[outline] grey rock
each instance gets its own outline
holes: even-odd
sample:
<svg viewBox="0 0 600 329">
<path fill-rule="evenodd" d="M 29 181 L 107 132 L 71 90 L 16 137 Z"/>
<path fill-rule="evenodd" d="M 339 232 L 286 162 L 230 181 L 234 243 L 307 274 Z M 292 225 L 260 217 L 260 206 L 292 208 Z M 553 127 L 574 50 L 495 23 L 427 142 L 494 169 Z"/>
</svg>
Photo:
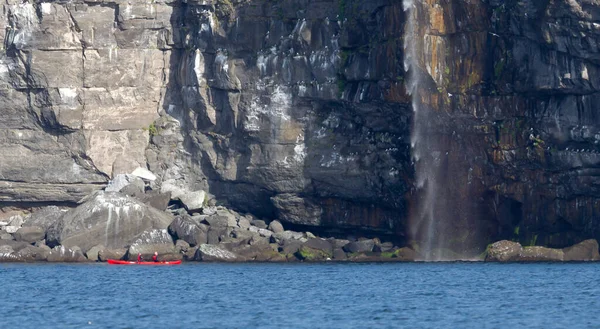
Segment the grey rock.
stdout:
<svg viewBox="0 0 600 329">
<path fill-rule="evenodd" d="M 243 229 L 247 229 L 251 227 L 251 223 L 250 222 L 247 218 L 243 217 L 240 217 L 238 221 L 238 227 L 242 228 Z"/>
<path fill-rule="evenodd" d="M 266 225 L 265 221 L 261 220 L 258 220 L 256 219 L 251 221 L 251 225 L 256 226 L 258 228 L 267 229 L 267 225 Z"/>
<path fill-rule="evenodd" d="M 22 249 L 16 255 L 22 259 L 22 260 L 27 262 L 40 261 L 46 261 L 48 258 L 51 252 L 50 250 L 33 246 L 29 246 Z"/>
<path fill-rule="evenodd" d="M 207 243 L 212 245 L 216 245 L 217 244 L 224 238 L 228 236 L 227 231 L 228 233 L 228 229 L 225 227 L 213 227 L 211 226 L 208 231 L 207 236 Z"/>
<path fill-rule="evenodd" d="M 183 240 L 180 239 L 176 241 L 175 245 L 175 249 L 176 249 L 178 253 L 184 254 L 191 248 L 190 245 L 190 244 Z"/>
<path fill-rule="evenodd" d="M 368 239 L 364 240 L 351 242 L 343 246 L 343 250 L 348 253 L 356 253 L 369 252 L 373 251 L 373 249 L 375 245 L 375 241 L 372 239 Z"/>
<path fill-rule="evenodd" d="M 0 246 L 8 246 L 12 248 L 15 252 L 17 252 L 29 246 L 30 246 L 30 244 L 26 242 L 20 241 L 4 240 L 0 240 Z"/>
<path fill-rule="evenodd" d="M 100 251 L 104 250 L 106 248 L 100 244 L 89 249 L 85 254 L 86 258 L 91 261 L 99 261 L 99 255 Z"/>
<path fill-rule="evenodd" d="M 590 239 L 581 242 L 575 245 L 563 249 L 564 257 L 564 261 L 596 261 L 600 260 L 599 247 L 598 242 L 594 239 Z"/>
<path fill-rule="evenodd" d="M 109 249 L 117 249 L 126 247 L 135 241 L 145 230 L 160 229 L 166 229 L 172 221 L 171 217 L 130 197 L 114 192 L 98 192 L 91 196 L 81 205 L 65 214 L 58 222 L 48 229 L 46 238 L 48 246 L 62 245 L 66 247 L 79 246 L 85 252 L 95 245 L 102 244 Z"/>
<path fill-rule="evenodd" d="M 15 241 L 21 241 L 29 243 L 34 243 L 41 240 L 45 238 L 45 232 L 44 228 L 36 226 L 30 226 L 26 227 L 22 227 L 14 233 Z"/>
<path fill-rule="evenodd" d="M 243 260 L 233 253 L 224 249 L 223 249 L 218 246 L 206 244 L 201 244 L 196 251 L 195 260 L 200 261 L 208 262 L 213 261 L 225 262 L 238 261 Z"/>
<path fill-rule="evenodd" d="M 338 260 L 345 260 L 347 259 L 347 255 L 346 254 L 343 250 L 342 248 L 335 248 L 333 251 L 333 259 Z"/>
<path fill-rule="evenodd" d="M 150 171 L 147 169 L 140 167 L 136 167 L 131 174 L 132 175 L 144 180 L 151 181 L 153 181 L 157 179 L 156 175 L 155 175 Z"/>
<path fill-rule="evenodd" d="M 14 240 L 14 238 L 12 234 L 5 232 L 0 232 L 0 240 Z"/>
<path fill-rule="evenodd" d="M 274 233 L 279 233 L 284 231 L 283 225 L 279 222 L 280 221 L 275 220 L 270 223 L 269 224 L 268 229 Z"/>
<path fill-rule="evenodd" d="M 518 261 L 531 262 L 537 262 L 560 261 L 564 261 L 564 254 L 563 250 L 559 249 L 555 249 L 538 246 L 532 246 L 530 247 L 524 247 L 518 257 Z"/>
<path fill-rule="evenodd" d="M 136 176 L 128 174 L 118 174 L 110 181 L 108 185 L 105 189 L 106 192 L 122 192 L 123 194 L 135 197 L 141 197 L 144 193 L 145 185 L 144 181 L 140 178 Z"/>
<path fill-rule="evenodd" d="M 194 246 L 202 244 L 206 244 L 208 241 L 208 236 L 207 234 L 209 229 L 206 225 L 199 223 L 192 218 L 187 215 L 177 216 L 169 226 L 169 232 L 174 238 L 184 240 L 192 246 Z"/>
<path fill-rule="evenodd" d="M 492 244 L 488 247 L 485 260 L 495 262 L 503 262 L 512 261 L 516 260 L 523 249 L 519 243 L 506 240 L 502 240 Z"/>
<path fill-rule="evenodd" d="M 15 233 L 19 230 L 20 226 L 12 226 L 8 225 L 10 226 L 4 226 L 3 229 L 6 232 L 10 234 L 14 234 Z"/>
<path fill-rule="evenodd" d="M 305 247 L 307 247 L 315 250 L 319 250 L 323 252 L 331 257 L 331 255 L 333 252 L 333 247 L 330 241 L 324 239 L 316 238 L 311 238 L 302 245 Z"/>
<path fill-rule="evenodd" d="M 207 196 L 205 191 L 200 190 L 198 191 L 190 192 L 179 195 L 178 198 L 183 204 L 188 211 L 194 211 L 202 209 Z"/>
<path fill-rule="evenodd" d="M 154 253 L 158 251 L 159 260 L 164 261 L 182 259 L 181 253 L 177 250 L 171 237 L 166 229 L 161 230 L 153 230 L 144 232 L 138 239 L 131 244 L 128 250 L 127 256 L 129 260 L 137 260 L 138 253 L 142 255 L 143 259 L 150 260 Z"/>
<path fill-rule="evenodd" d="M 69 210 L 67 209 L 60 208 L 56 206 L 48 206 L 35 211 L 29 215 L 23 224 L 23 227 L 28 227 L 35 226 L 42 227 L 45 231 Z"/>
<path fill-rule="evenodd" d="M 288 240 L 297 240 L 302 241 L 304 238 L 304 234 L 302 233 L 291 231 L 283 231 L 285 232 L 275 233 L 271 236 L 271 241 L 274 243 L 283 244 Z"/>
<path fill-rule="evenodd" d="M 121 260 L 124 259 L 127 253 L 128 249 L 124 248 L 121 248 L 117 249 L 102 249 L 98 252 L 98 256 L 99 260 L 105 262 L 109 259 Z"/>
<path fill-rule="evenodd" d="M 77 249 L 73 249 L 63 246 L 58 246 L 53 248 L 48 254 L 47 259 L 48 262 L 84 262 L 88 261 L 81 251 Z"/>
<path fill-rule="evenodd" d="M 14 249 L 9 245 L 0 245 L 0 255 L 9 254 L 10 254 L 14 253 Z"/>
<path fill-rule="evenodd" d="M 155 191 L 151 191 L 143 195 L 140 200 L 144 203 L 159 210 L 164 211 L 166 210 L 171 199 L 171 193 L 162 193 Z"/>
</svg>

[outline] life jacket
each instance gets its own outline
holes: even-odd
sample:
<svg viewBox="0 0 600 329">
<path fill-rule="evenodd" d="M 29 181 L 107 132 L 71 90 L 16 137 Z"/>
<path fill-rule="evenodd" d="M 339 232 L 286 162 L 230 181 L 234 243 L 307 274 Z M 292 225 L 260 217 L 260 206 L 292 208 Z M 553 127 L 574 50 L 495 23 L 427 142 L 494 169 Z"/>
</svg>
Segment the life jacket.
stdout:
<svg viewBox="0 0 600 329">
<path fill-rule="evenodd" d="M 154 262 L 158 262 L 158 256 L 157 255 L 153 255 L 152 258 L 152 259 Z"/>
<path fill-rule="evenodd" d="M 138 255 L 137 260 L 137 262 L 141 262 L 142 260 L 142 256 L 140 255 Z"/>
</svg>

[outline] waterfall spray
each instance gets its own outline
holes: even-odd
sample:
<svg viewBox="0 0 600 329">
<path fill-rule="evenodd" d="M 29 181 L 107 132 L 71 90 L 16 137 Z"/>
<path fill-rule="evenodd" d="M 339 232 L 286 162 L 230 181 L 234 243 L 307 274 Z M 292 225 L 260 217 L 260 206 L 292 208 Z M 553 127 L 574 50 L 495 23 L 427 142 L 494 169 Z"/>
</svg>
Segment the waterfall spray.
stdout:
<svg viewBox="0 0 600 329">
<path fill-rule="evenodd" d="M 424 91 L 422 87 L 423 72 L 420 68 L 419 59 L 424 58 L 420 52 L 423 50 L 422 41 L 419 37 L 418 14 L 418 0 L 403 0 L 403 7 L 407 18 L 404 36 L 404 68 L 408 75 L 407 84 L 407 91 L 411 97 L 413 113 L 413 122 L 411 136 L 411 152 L 416 174 L 416 193 L 419 199 L 417 209 L 412 209 L 410 234 L 413 239 L 417 241 L 423 260 L 430 261 L 442 260 L 442 256 L 434 252 L 434 248 L 443 243 L 444 236 L 443 232 L 439 232 L 436 223 L 436 210 L 441 209 L 436 203 L 441 199 L 438 195 L 437 176 L 439 175 L 440 153 L 433 148 L 435 140 L 427 131 L 431 113 L 427 107 L 423 106 L 422 97 Z"/>
</svg>

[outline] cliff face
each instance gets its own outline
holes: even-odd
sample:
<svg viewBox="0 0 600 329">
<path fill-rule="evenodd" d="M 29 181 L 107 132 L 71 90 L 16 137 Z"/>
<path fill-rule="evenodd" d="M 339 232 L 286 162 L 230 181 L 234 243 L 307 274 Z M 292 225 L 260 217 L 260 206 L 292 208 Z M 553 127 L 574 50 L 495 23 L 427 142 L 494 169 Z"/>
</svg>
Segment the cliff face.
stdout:
<svg viewBox="0 0 600 329">
<path fill-rule="evenodd" d="M 289 223 L 333 228 L 342 231 L 359 227 L 372 234 L 402 236 L 407 212 L 405 193 L 409 190 L 411 171 L 408 144 L 410 113 L 405 95 L 393 91 L 402 89 L 402 7 L 387 1 L 340 3 L 333 1 L 155 1 L 131 5 L 126 1 L 60 1 L 49 3 L 9 1 L 4 4 L 2 20 L 7 27 L 2 56 L 2 160 L 0 167 L 2 201 L 9 205 L 24 206 L 62 202 L 74 203 L 92 190 L 101 188 L 116 174 L 130 172 L 138 166 L 147 167 L 159 177 L 155 187 L 165 183 L 189 190 L 204 189 L 234 208 L 268 218 L 279 218 Z"/>
<path fill-rule="evenodd" d="M 486 244 L 490 237 L 516 239 L 526 244 L 542 244 L 561 247 L 588 237 L 598 237 L 600 233 L 598 218 L 598 166 L 600 162 L 597 105 L 599 83 L 598 74 L 599 4 L 595 1 L 425 1 L 417 3 L 421 39 L 419 63 L 423 78 L 418 100 L 431 115 L 431 122 L 421 125 L 429 139 L 429 161 L 436 157 L 441 164 L 428 168 L 439 176 L 437 197 L 450 201 L 443 204 L 441 231 L 454 236 L 454 245 L 462 245 L 465 249 Z"/>
<path fill-rule="evenodd" d="M 172 184 L 188 190 L 205 189 L 231 207 L 263 217 L 338 231 L 361 229 L 362 233 L 424 239 L 423 209 L 432 209 L 430 231 L 453 236 L 439 246 L 474 251 L 499 238 L 518 238 L 523 242 L 563 246 L 591 237 L 600 238 L 597 180 L 599 127 L 595 106 L 600 81 L 597 77 L 600 54 L 598 50 L 600 5 L 593 1 L 453 1 L 431 0 L 415 1 L 414 71 L 418 71 L 419 85 L 410 97 L 405 90 L 410 77 L 404 73 L 406 14 L 401 0 L 272 0 L 136 1 L 78 1 L 28 2 L 4 0 L 0 20 L 8 28 L 0 33 L 3 44 L 0 60 L 0 205 L 19 208 L 54 203 L 73 204 L 91 191 L 102 188 L 112 176 L 145 166 L 158 176 L 154 188 Z M 423 152 L 415 167 L 411 158 L 411 133 Z M 418 133 L 411 129 L 412 105 L 418 105 Z"/>
</svg>

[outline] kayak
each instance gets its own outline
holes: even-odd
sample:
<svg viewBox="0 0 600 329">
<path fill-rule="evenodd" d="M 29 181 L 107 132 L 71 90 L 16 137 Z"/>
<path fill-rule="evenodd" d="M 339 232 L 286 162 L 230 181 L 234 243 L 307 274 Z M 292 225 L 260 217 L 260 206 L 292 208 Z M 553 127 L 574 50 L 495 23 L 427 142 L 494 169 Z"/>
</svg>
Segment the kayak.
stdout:
<svg viewBox="0 0 600 329">
<path fill-rule="evenodd" d="M 177 265 L 181 264 L 181 260 L 171 261 L 150 262 L 146 262 L 142 261 L 143 262 L 129 261 L 117 260 L 111 259 L 107 259 L 108 264 L 117 265 Z"/>
</svg>

